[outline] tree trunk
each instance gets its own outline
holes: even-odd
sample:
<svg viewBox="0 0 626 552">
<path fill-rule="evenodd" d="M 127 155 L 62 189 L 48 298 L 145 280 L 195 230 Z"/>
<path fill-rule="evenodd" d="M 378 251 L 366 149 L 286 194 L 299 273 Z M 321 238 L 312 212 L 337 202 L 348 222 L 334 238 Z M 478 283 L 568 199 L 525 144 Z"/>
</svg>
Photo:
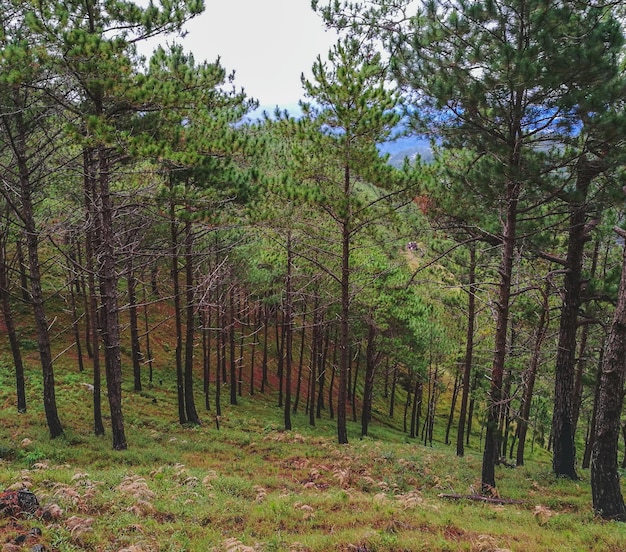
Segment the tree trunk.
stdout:
<svg viewBox="0 0 626 552">
<path fill-rule="evenodd" d="M 13 319 L 10 297 L 10 288 L 8 274 L 8 265 L 6 261 L 6 238 L 9 230 L 3 231 L 0 246 L 0 297 L 5 326 L 9 341 L 15 368 L 16 384 L 17 412 L 22 413 L 26 412 L 27 408 L 25 388 L 24 369 L 19 342 Z"/>
<path fill-rule="evenodd" d="M 319 295 L 315 289 L 314 294 L 313 318 L 312 322 L 311 343 L 310 368 L 307 405 L 309 416 L 309 424 L 315 427 L 316 399 L 316 386 L 318 370 L 317 371 L 318 363 L 320 337 L 320 330 L 321 318 L 319 306 L 320 300 Z"/>
<path fill-rule="evenodd" d="M 287 262 L 285 284 L 285 305 L 283 329 L 285 345 L 285 390 L 284 413 L 284 424 L 285 430 L 292 430 L 291 415 L 291 395 L 292 364 L 293 356 L 293 308 L 292 285 L 292 270 L 293 256 L 291 236 L 290 230 L 287 236 Z"/>
<path fill-rule="evenodd" d="M 626 246 L 623 256 L 622 274 L 618 294 L 617 305 L 608 338 L 602 366 L 597 414 L 594 433 L 595 439 L 591 459 L 591 481 L 593 505 L 594 511 L 604 519 L 626 521 L 626 508 L 621 491 L 617 455 L 620 432 L 620 420 L 626 375 L 626 364 L 624 360 L 626 353 Z M 618 233 L 622 238 L 626 238 L 626 232 L 620 229 Z"/>
<path fill-rule="evenodd" d="M 581 282 L 584 245 L 588 238 L 585 226 L 587 212 L 586 203 L 589 185 L 598 172 L 582 157 L 578 165 L 575 195 L 570 204 L 570 216 L 568 234 L 568 244 L 564 282 L 564 294 L 561 312 L 555 374 L 554 408 L 552 425 L 553 445 L 553 470 L 556 475 L 577 480 L 575 466 L 574 423 L 573 419 L 575 386 L 574 376 L 575 364 L 577 323 L 581 299 Z"/>
<path fill-rule="evenodd" d="M 131 357 L 133 368 L 133 383 L 135 392 L 142 392 L 141 373 L 141 360 L 142 358 L 139 339 L 137 299 L 137 295 L 136 291 L 137 281 L 134 271 L 132 255 L 129 255 L 127 263 L 127 288 L 129 304 L 129 321 L 131 344 Z"/>
<path fill-rule="evenodd" d="M 476 398 L 475 400 L 474 392 L 478 389 L 479 383 L 479 378 L 483 375 L 477 370 L 475 370 L 470 395 L 468 410 L 467 424 L 465 444 L 469 446 L 471 434 Z"/>
<path fill-rule="evenodd" d="M 76 294 L 80 292 L 80 286 L 78 277 L 75 274 L 78 266 L 74 249 L 77 245 L 76 240 L 70 231 L 69 235 L 66 235 L 66 244 L 68 247 L 68 256 L 71 262 L 68 268 L 68 277 L 67 286 L 69 294 L 72 319 L 72 328 L 77 356 L 79 372 L 84 372 L 84 366 L 82 350 L 82 346 L 80 338 L 79 320 L 77 312 L 77 307 Z"/>
<path fill-rule="evenodd" d="M 316 415 L 318 419 L 321 418 L 322 409 L 325 409 L 324 390 L 326 380 L 327 366 L 327 360 L 330 338 L 330 328 L 327 326 L 321 329 L 319 337 L 318 362 L 319 385 L 317 401 L 317 411 Z M 334 370 L 334 366 L 330 368 Z"/>
<path fill-rule="evenodd" d="M 417 438 L 419 433 L 420 420 L 422 411 L 423 389 L 423 381 L 421 373 L 417 372 L 415 375 L 415 381 L 411 416 L 410 433 L 410 438 Z M 410 391 L 407 391 L 407 401 L 410 394 Z"/>
<path fill-rule="evenodd" d="M 395 401 L 397 384 L 398 374 L 398 363 L 396 362 L 393 367 L 392 374 L 392 378 L 390 395 L 389 400 L 389 416 L 393 419 L 395 408 Z"/>
<path fill-rule="evenodd" d="M 550 282 L 546 281 L 546 287 L 542 294 L 542 304 L 540 317 L 536 329 L 533 351 L 529 366 L 523 376 L 523 392 L 520 409 L 520 414 L 518 420 L 518 442 L 516 460 L 516 465 L 521 466 L 524 464 L 525 445 L 529 421 L 535 382 L 541 354 L 542 344 L 547 332 L 549 315 L 549 300 Z"/>
<path fill-rule="evenodd" d="M 268 382 L 268 352 L 269 342 L 268 344 L 269 336 L 269 307 L 266 303 L 262 308 L 263 318 L 263 344 L 262 367 L 261 389 L 259 390 L 264 394 L 266 386 Z"/>
<path fill-rule="evenodd" d="M 255 378 L 255 368 L 256 354 L 258 342 L 258 335 L 261 331 L 260 320 L 260 307 L 258 302 L 255 302 L 253 310 L 253 315 L 254 323 L 253 321 L 254 331 L 251 345 L 250 360 L 250 371 L 249 392 L 250 396 L 254 396 Z"/>
<path fill-rule="evenodd" d="M 146 294 L 146 286 L 145 281 L 142 286 L 143 312 L 144 325 L 145 333 L 145 344 L 146 354 L 149 370 L 149 386 L 152 387 L 153 383 L 153 360 L 151 348 L 150 337 L 150 328 L 148 314 L 148 304 Z"/>
<path fill-rule="evenodd" d="M 488 403 L 487 420 L 481 479 L 481 485 L 483 492 L 488 492 L 495 487 L 495 466 L 497 462 L 500 439 L 498 432 L 498 423 L 500 415 L 503 377 L 506 353 L 513 263 L 516 243 L 517 207 L 520 191 L 519 183 L 512 181 L 507 184 L 506 209 L 502 241 L 503 246 L 501 262 L 499 272 L 500 277 L 498 299 L 496 306 L 496 328 L 494 353 L 491 376 L 491 383 Z M 518 162 L 511 162 L 512 167 L 517 167 Z"/>
<path fill-rule="evenodd" d="M 43 293 L 41 285 L 41 272 L 38 248 L 39 244 L 39 234 L 35 223 L 30 176 L 27 164 L 27 132 L 22 110 L 18 109 L 15 115 L 17 133 L 14 139 L 14 146 L 19 178 L 19 192 L 21 207 L 21 217 L 25 232 L 30 281 L 30 300 L 33 308 L 37 332 L 37 338 L 42 370 L 43 386 L 43 396 L 46 419 L 51 439 L 63 435 L 63 429 L 58 415 L 56 402 L 54 373 L 47 319 L 46 318 Z M 15 105 L 20 107 L 19 90 L 15 90 L 16 100 Z"/>
<path fill-rule="evenodd" d="M 368 427 L 371 419 L 374 384 L 376 371 L 381 355 L 376 346 L 376 338 L 378 333 L 373 321 L 370 320 L 368 324 L 368 331 L 365 360 L 366 360 L 363 396 L 361 418 L 361 436 L 368 436 Z"/>
<path fill-rule="evenodd" d="M 583 397 L 583 382 L 588 362 L 587 353 L 588 336 L 590 329 L 590 325 L 586 324 L 582 326 L 576 362 L 576 368 L 574 388 L 574 397 L 572 418 L 574 431 L 576 433 Z M 596 276 L 598 264 L 601 240 L 597 236 L 594 246 L 591 265 L 588 278 L 593 280 Z M 586 311 L 586 316 L 593 316 L 592 308 L 590 304 Z"/>
<path fill-rule="evenodd" d="M 335 415 L 334 404 L 334 387 L 335 377 L 337 374 L 337 333 L 335 330 L 335 334 L 332 339 L 328 341 L 327 350 L 331 346 L 330 343 L 332 343 L 332 358 L 330 363 L 331 369 L 331 379 L 329 384 L 328 395 L 328 403 L 329 415 L 330 419 L 334 419 Z M 348 379 L 348 388 L 350 383 Z"/>
<path fill-rule="evenodd" d="M 195 331 L 194 277 L 193 274 L 193 235 L 190 220 L 185 220 L 185 236 L 184 240 L 185 252 L 185 311 L 186 323 L 185 346 L 184 384 L 185 406 L 185 410 L 187 422 L 192 424 L 199 425 L 200 421 L 195 404 L 193 388 L 194 347 Z"/>
<path fill-rule="evenodd" d="M 243 372 L 245 344 L 246 329 L 250 327 L 250 311 L 249 306 L 245 304 L 244 292 L 240 291 L 238 303 L 238 310 L 239 314 L 238 317 L 240 321 L 239 344 L 239 353 L 237 357 L 238 385 L 238 393 L 239 397 L 242 397 L 243 383 Z M 244 308 L 245 310 L 245 318 L 244 315 Z"/>
<path fill-rule="evenodd" d="M 603 358 L 605 342 L 603 342 L 600 348 L 600 357 L 597 364 L 596 376 L 594 388 L 594 396 L 592 414 L 590 425 L 591 429 L 589 433 L 584 452 L 582 464 L 582 468 L 586 469 L 590 467 L 591 455 L 595 438 L 595 430 L 600 388 L 602 369 Z"/>
<path fill-rule="evenodd" d="M 347 397 L 350 335 L 349 328 L 350 302 L 350 269 L 349 265 L 350 255 L 350 237 L 349 220 L 343 224 L 342 235 L 342 259 L 341 282 L 341 303 L 339 349 L 340 353 L 339 368 L 339 379 L 337 409 L 337 435 L 339 444 L 348 444 L 347 423 Z M 347 167 L 346 170 L 346 180 L 349 182 L 349 175 Z M 349 188 L 349 184 L 345 185 Z"/>
<path fill-rule="evenodd" d="M 95 169 L 94 149 L 83 148 L 84 195 L 86 224 L 85 249 L 85 256 L 87 280 L 88 309 L 90 313 L 90 322 L 91 326 L 89 332 L 91 344 L 93 372 L 93 400 L 94 432 L 96 436 L 104 435 L 105 431 L 102 414 L 102 384 L 100 346 L 100 341 L 102 317 L 99 313 L 98 299 L 96 287 L 95 268 L 95 256 L 99 248 L 100 238 L 100 223 L 97 213 L 96 169 Z"/>
<path fill-rule="evenodd" d="M 356 348 L 357 349 L 356 356 L 356 363 L 353 372 L 352 367 L 350 370 L 351 378 L 350 382 L 351 386 L 350 400 L 353 417 L 353 421 L 357 423 L 357 408 L 356 404 L 357 400 L 357 386 L 360 366 L 361 356 L 361 344 L 359 343 Z M 353 356 L 351 352 L 350 357 L 352 366 Z"/>
<path fill-rule="evenodd" d="M 235 319 L 235 302 L 234 298 L 235 292 L 234 285 L 231 285 L 229 293 L 229 329 L 228 333 L 229 339 L 229 362 L 230 384 L 230 405 L 237 405 L 237 389 L 238 385 L 237 378 L 236 348 L 235 341 Z"/>
<path fill-rule="evenodd" d="M 21 236 L 18 236 L 16 243 L 16 250 L 18 261 L 18 266 L 20 278 L 20 287 L 22 299 L 25 303 L 30 304 L 30 289 L 27 264 L 23 252 Z"/>
<path fill-rule="evenodd" d="M 299 355 L 298 372 L 297 377 L 296 390 L 294 400 L 293 408 L 292 412 L 296 415 L 301 395 L 302 378 L 304 365 L 305 342 L 306 336 L 306 312 L 303 312 L 302 317 L 302 324 L 300 344 Z"/>
<path fill-rule="evenodd" d="M 173 178 L 170 182 L 170 192 L 172 196 L 170 199 L 170 227 L 171 249 L 171 275 L 173 287 L 173 301 L 175 325 L 175 338 L 176 342 L 175 353 L 175 362 L 178 416 L 180 425 L 187 422 L 185 403 L 184 378 L 182 355 L 183 343 L 182 332 L 181 295 L 179 275 L 179 246 L 178 241 L 179 225 L 176 219 L 175 204 L 173 195 L 174 187 Z"/>
<path fill-rule="evenodd" d="M 459 372 L 456 373 L 453 387 L 453 391 L 451 399 L 450 408 L 446 430 L 445 437 L 445 444 L 448 445 L 450 444 L 450 432 L 453 424 L 455 411 L 462 374 Z"/>
<path fill-rule="evenodd" d="M 468 402 L 470 390 L 470 384 L 473 356 L 474 330 L 476 315 L 475 301 L 477 288 L 475 279 L 476 263 L 476 250 L 475 243 L 472 242 L 469 247 L 470 259 L 468 278 L 468 310 L 467 319 L 466 342 L 462 386 L 461 403 L 460 408 L 457 434 L 456 451 L 457 456 L 464 457 L 464 446 L 465 428 Z"/>
<path fill-rule="evenodd" d="M 209 305 L 203 305 L 201 309 L 202 336 L 203 368 L 203 389 L 205 409 L 210 411 L 210 379 L 211 357 L 211 343 L 210 339 L 211 331 L 211 313 Z"/>
<path fill-rule="evenodd" d="M 276 322 L 275 327 L 276 345 L 278 360 L 277 365 L 278 387 L 278 407 L 282 409 L 284 401 L 284 383 L 285 339 L 285 318 L 284 311 L 282 317 L 279 317 L 280 308 L 276 315 Z"/>
<path fill-rule="evenodd" d="M 103 334 L 108 398 L 110 410 L 113 446 L 114 450 L 123 450 L 127 449 L 122 409 L 122 368 L 121 361 L 119 315 L 117 288 L 118 280 L 115 263 L 115 237 L 113 225 L 113 207 L 109 184 L 109 173 L 107 153 L 102 145 L 98 152 L 99 189 L 101 210 L 100 219 L 102 254 L 101 269 L 99 275 L 103 309 Z"/>
</svg>

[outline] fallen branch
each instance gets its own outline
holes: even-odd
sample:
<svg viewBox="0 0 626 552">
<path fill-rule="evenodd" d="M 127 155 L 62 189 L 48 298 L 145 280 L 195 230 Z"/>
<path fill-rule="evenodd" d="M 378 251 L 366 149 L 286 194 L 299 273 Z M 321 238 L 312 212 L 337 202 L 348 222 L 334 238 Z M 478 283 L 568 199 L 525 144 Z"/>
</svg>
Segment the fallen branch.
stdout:
<svg viewBox="0 0 626 552">
<path fill-rule="evenodd" d="M 441 498 L 459 500 L 468 500 L 484 502 L 492 504 L 520 504 L 524 502 L 520 500 L 505 499 L 474 494 L 472 495 L 450 494 L 439 494 L 438 497 Z"/>
</svg>

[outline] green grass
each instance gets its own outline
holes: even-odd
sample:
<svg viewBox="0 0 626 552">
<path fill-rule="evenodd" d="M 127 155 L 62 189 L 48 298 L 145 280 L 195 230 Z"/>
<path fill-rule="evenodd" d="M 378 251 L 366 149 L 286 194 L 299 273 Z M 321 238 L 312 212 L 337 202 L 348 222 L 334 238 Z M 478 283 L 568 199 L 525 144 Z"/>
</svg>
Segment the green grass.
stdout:
<svg viewBox="0 0 626 552">
<path fill-rule="evenodd" d="M 64 437 L 50 441 L 40 403 L 37 371 L 29 371 L 29 412 L 17 415 L 8 362 L 0 367 L 0 489 L 21 484 L 28 485 L 44 507 L 58 506 L 54 520 L 44 520 L 40 513 L 15 520 L 2 519 L 2 543 L 36 525 L 44 530 L 41 541 L 49 550 L 140 551 L 305 551 L 309 552 L 363 550 L 384 552 L 399 551 L 624 551 L 626 525 L 598 521 L 592 514 L 588 472 L 577 483 L 554 478 L 551 474 L 548 453 L 537 448 L 524 468 L 498 468 L 497 477 L 500 496 L 520 500 L 520 504 L 500 505 L 442 498 L 440 494 L 472 494 L 479 486 L 481 451 L 471 447 L 463 459 L 456 458 L 453 447 L 436 442 L 432 448 L 409 440 L 400 431 L 374 421 L 371 438 L 359 439 L 357 424 L 350 424 L 350 445 L 336 445 L 334 420 L 322 419 L 312 429 L 303 413 L 294 416 L 294 431 L 282 432 L 282 414 L 273 395 L 243 397 L 237 406 L 226 405 L 217 431 L 212 412 L 202 412 L 202 427 L 182 427 L 176 422 L 175 393 L 170 381 L 139 394 L 125 389 L 124 404 L 129 450 L 113 452 L 109 435 L 95 438 L 91 431 L 91 396 L 82 383 L 88 377 L 61 367 L 57 378 L 59 411 L 66 430 Z"/>
</svg>

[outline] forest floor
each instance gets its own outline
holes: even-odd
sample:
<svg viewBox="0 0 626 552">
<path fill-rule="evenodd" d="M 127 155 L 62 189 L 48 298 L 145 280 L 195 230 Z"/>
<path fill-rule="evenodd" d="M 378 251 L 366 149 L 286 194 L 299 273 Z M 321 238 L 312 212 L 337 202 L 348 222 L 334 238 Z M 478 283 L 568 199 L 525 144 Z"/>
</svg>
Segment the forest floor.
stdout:
<svg viewBox="0 0 626 552">
<path fill-rule="evenodd" d="M 335 423 L 326 415 L 311 428 L 303 411 L 293 416 L 293 431 L 282 431 L 283 413 L 276 405 L 276 393 L 240 397 L 237 405 L 224 404 L 218 430 L 213 412 L 202 411 L 203 425 L 189 428 L 177 424 L 175 385 L 162 374 L 155 373 L 157 385 L 135 394 L 125 383 L 124 404 L 128 451 L 113 451 L 109 434 L 96 438 L 92 433 L 91 395 L 88 375 L 62 368 L 57 375 L 57 398 L 65 436 L 50 441 L 41 404 L 40 373 L 34 368 L 27 371 L 29 410 L 24 415 L 16 412 L 13 376 L 6 354 L 0 363 L 0 490 L 30 488 L 40 503 L 35 513 L 5 512 L 0 518 L 0 545 L 4 552 L 23 550 L 75 551 L 290 551 L 297 552 L 346 551 L 376 552 L 421 551 L 529 552 L 538 551 L 626 551 L 626 525 L 598 520 L 591 510 L 589 474 L 583 470 L 579 482 L 556 479 L 550 472 L 549 455 L 536 446 L 523 468 L 497 468 L 497 495 L 503 503 L 469 500 L 479 487 L 481 462 L 478 435 L 461 460 L 453 447 L 436 440 L 430 447 L 374 420 L 370 436 L 361 440 L 357 423 L 350 423 L 350 445 L 336 445 Z"/>
</svg>

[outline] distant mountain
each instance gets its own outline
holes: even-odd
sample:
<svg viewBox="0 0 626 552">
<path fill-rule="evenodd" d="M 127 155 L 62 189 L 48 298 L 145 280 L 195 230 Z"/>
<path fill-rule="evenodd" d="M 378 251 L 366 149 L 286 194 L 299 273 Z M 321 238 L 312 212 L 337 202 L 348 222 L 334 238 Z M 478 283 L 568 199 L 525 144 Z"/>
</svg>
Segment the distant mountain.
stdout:
<svg viewBox="0 0 626 552">
<path fill-rule="evenodd" d="M 389 163 L 394 166 L 399 167 L 403 165 L 406 158 L 412 161 L 419 156 L 427 163 L 432 161 L 433 155 L 431 148 L 430 143 L 427 139 L 414 137 L 402 137 L 395 140 L 379 145 L 379 151 L 384 154 L 389 154 Z M 281 111 L 286 111 L 293 117 L 297 118 L 303 115 L 298 103 L 293 103 L 279 106 L 273 105 L 262 105 L 247 115 L 246 119 L 250 121 L 255 121 L 261 119 L 264 113 L 272 118 L 277 108 Z"/>
<path fill-rule="evenodd" d="M 428 140 L 422 138 L 410 137 L 403 137 L 396 140 L 379 145 L 379 152 L 389 154 L 389 163 L 394 166 L 398 167 L 402 166 L 406 158 L 413 162 L 419 155 L 422 160 L 428 163 L 432 161 L 433 157 L 432 149 Z"/>
</svg>

